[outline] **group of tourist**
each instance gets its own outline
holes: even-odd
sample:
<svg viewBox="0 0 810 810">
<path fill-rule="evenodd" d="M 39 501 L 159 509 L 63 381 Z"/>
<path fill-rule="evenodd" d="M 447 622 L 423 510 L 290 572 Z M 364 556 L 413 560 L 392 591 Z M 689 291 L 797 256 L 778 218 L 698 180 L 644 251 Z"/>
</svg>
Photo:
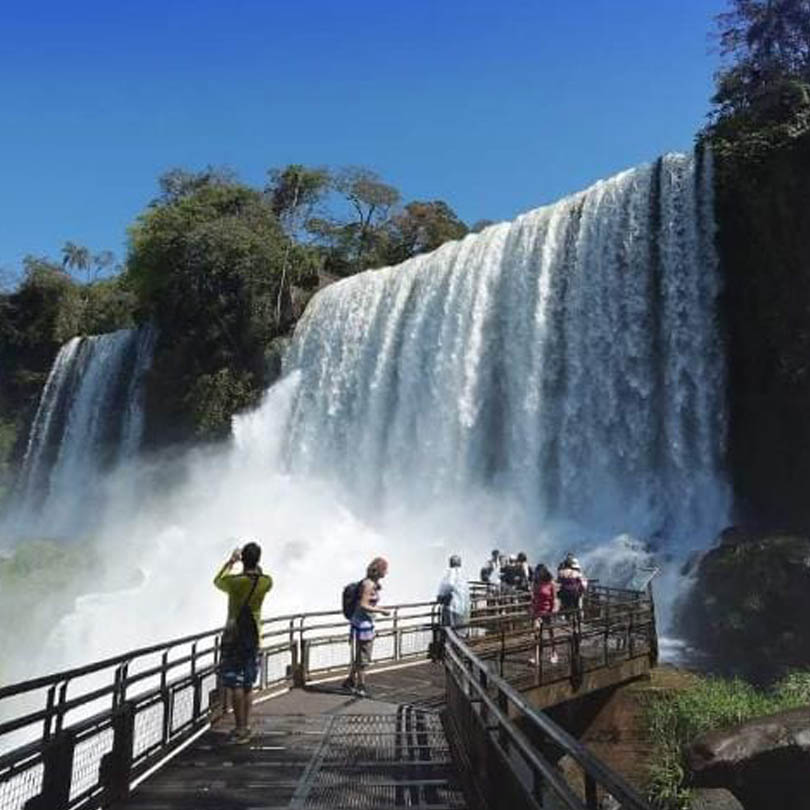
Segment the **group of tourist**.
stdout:
<svg viewBox="0 0 810 810">
<path fill-rule="evenodd" d="M 529 590 L 533 579 L 533 572 L 529 564 L 526 552 L 520 552 L 516 555 L 503 554 L 498 549 L 494 549 L 490 557 L 481 569 L 480 580 L 488 585 L 499 587 L 504 590 Z"/>
<path fill-rule="evenodd" d="M 233 552 L 214 579 L 214 586 L 228 594 L 228 615 L 222 638 L 219 675 L 233 706 L 235 726 L 229 737 L 239 745 L 250 741 L 251 692 L 258 674 L 259 631 L 262 604 L 273 583 L 271 577 L 263 572 L 259 564 L 262 548 L 251 542 Z M 531 615 L 538 630 L 538 647 L 531 663 L 538 664 L 543 631 L 548 631 L 551 642 L 550 662 L 555 663 L 557 658 L 554 648 L 554 618 L 556 613 L 578 610 L 588 585 L 576 557 L 568 553 L 559 565 L 556 578 L 542 562 L 532 570 L 524 553 L 510 557 L 494 550 L 486 567 L 489 572 L 487 581 L 494 577 L 502 590 L 531 590 Z M 350 625 L 351 660 L 349 674 L 342 687 L 360 697 L 368 697 L 364 675 L 372 660 L 375 615 L 389 616 L 387 609 L 378 606 L 382 579 L 387 575 L 388 563 L 383 557 L 377 557 L 368 565 L 365 578 L 346 586 L 343 593 L 343 612 Z M 448 567 L 439 584 L 436 599 L 441 607 L 441 621 L 444 626 L 462 628 L 468 623 L 470 612 L 470 595 L 460 556 L 455 554 L 449 558 Z M 233 566 L 241 560 L 243 571 L 238 574 L 230 573 Z"/>
</svg>

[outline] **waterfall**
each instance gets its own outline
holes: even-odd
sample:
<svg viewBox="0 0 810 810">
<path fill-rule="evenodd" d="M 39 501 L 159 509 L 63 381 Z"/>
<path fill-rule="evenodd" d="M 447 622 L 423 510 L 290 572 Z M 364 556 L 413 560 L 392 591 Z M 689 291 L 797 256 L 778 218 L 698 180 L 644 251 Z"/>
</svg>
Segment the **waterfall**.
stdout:
<svg viewBox="0 0 810 810">
<path fill-rule="evenodd" d="M 392 268 L 369 271 L 336 283 L 315 294 L 284 356 L 284 375 L 266 394 L 262 407 L 234 418 L 234 442 L 171 455 L 146 499 L 112 499 L 94 537 L 107 571 L 136 573 L 127 589 L 104 581 L 55 625 L 37 663 L 21 655 L 26 675 L 221 623 L 224 605 L 212 595 L 211 577 L 235 544 L 256 538 L 264 548 L 262 563 L 275 579 L 266 613 L 337 608 L 343 583 L 356 579 L 366 562 L 381 553 L 392 563 L 384 597 L 389 604 L 432 598 L 449 553 L 461 552 L 466 575 L 474 577 L 493 546 L 555 566 L 565 550 L 576 550 L 588 574 L 619 586 L 654 545 L 660 561 L 672 560 L 657 583 L 657 615 L 666 621 L 668 600 L 680 584 L 678 557 L 708 545 L 728 518 L 728 491 L 723 472 L 726 420 L 724 359 L 717 320 L 719 277 L 714 244 L 711 159 L 671 154 L 550 205 Z M 66 344 L 44 389 L 26 460 L 26 486 L 49 491 L 47 514 L 62 502 L 88 516 L 87 491 L 104 467 L 135 447 L 141 426 L 136 382 L 122 358 L 152 356 L 146 341 L 137 352 L 133 334 L 120 333 Z"/>
<path fill-rule="evenodd" d="M 22 530 L 63 533 L 74 525 L 88 525 L 83 512 L 91 511 L 101 503 L 104 478 L 111 470 L 132 458 L 139 449 L 143 430 L 143 379 L 150 366 L 156 331 L 150 326 L 95 336 L 73 338 L 61 347 L 43 390 L 31 430 L 19 478 L 11 522 Z"/>
<path fill-rule="evenodd" d="M 710 157 L 669 154 L 650 165 L 627 171 L 568 198 L 391 268 L 369 271 L 333 284 L 314 297 L 298 326 L 284 368 L 300 370 L 301 384 L 287 428 L 286 460 L 293 473 L 337 479 L 357 501 L 376 508 L 405 500 L 415 509 L 482 491 L 504 495 L 535 525 L 552 520 L 573 522 L 586 533 L 604 537 L 625 531 L 646 537 L 680 538 L 703 544 L 724 523 L 729 498 L 722 470 L 726 424 L 723 359 L 716 316 L 719 276 L 715 250 Z"/>
</svg>

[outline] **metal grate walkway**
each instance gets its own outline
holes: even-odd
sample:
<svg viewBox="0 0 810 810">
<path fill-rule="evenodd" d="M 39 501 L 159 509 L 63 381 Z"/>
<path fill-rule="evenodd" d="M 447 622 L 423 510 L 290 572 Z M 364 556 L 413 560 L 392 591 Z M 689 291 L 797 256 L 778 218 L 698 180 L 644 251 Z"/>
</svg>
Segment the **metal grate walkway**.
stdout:
<svg viewBox="0 0 810 810">
<path fill-rule="evenodd" d="M 254 737 L 250 745 L 238 746 L 225 742 L 226 725 L 220 724 L 136 789 L 130 799 L 119 807 L 131 810 L 263 810 L 294 807 L 303 810 L 385 810 L 399 806 L 427 810 L 463 810 L 466 805 L 456 777 L 439 714 L 413 705 L 358 700 L 336 691 L 320 693 L 296 690 L 255 707 Z"/>
</svg>

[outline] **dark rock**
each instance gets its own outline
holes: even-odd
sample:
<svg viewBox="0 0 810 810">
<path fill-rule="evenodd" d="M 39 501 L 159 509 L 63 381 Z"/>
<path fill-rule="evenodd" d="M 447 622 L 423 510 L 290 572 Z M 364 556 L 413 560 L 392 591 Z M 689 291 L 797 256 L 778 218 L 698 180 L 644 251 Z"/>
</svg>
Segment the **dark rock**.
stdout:
<svg viewBox="0 0 810 810">
<path fill-rule="evenodd" d="M 735 796 L 729 790 L 722 788 L 699 788 L 693 791 L 690 806 L 690 810 L 746 810 Z"/>
<path fill-rule="evenodd" d="M 794 534 L 764 534 L 735 528 L 725 530 L 719 538 L 720 542 L 703 556 L 696 568 L 694 586 L 678 603 L 675 614 L 678 628 L 689 644 L 720 662 L 719 669 L 727 674 L 736 674 L 758 681 L 771 680 L 790 668 L 806 666 L 810 658 L 810 626 L 805 619 L 810 613 L 810 538 Z"/>
<path fill-rule="evenodd" d="M 797 797 L 810 802 L 810 708 L 804 707 L 759 718 L 732 728 L 707 734 L 695 740 L 686 751 L 693 784 L 700 787 L 727 788 L 738 798 L 746 810 L 775 810 L 779 808 L 800 808 L 808 805 L 797 803 Z"/>
</svg>

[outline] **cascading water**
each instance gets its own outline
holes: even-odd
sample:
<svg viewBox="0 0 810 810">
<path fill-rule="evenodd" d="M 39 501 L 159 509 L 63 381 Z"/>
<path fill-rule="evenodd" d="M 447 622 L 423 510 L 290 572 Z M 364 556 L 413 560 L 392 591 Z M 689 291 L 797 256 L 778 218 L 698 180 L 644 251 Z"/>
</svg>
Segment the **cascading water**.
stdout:
<svg viewBox="0 0 810 810">
<path fill-rule="evenodd" d="M 574 521 L 585 534 L 604 538 L 625 530 L 637 535 L 703 543 L 724 523 L 727 496 L 721 468 L 725 430 L 724 368 L 714 312 L 718 290 L 709 160 L 669 154 L 653 165 L 630 170 L 580 193 L 393 268 L 367 272 L 330 286 L 312 301 L 299 325 L 284 366 L 303 375 L 287 433 L 286 454 L 294 473 L 336 478 L 359 501 L 379 507 L 405 500 L 418 509 L 478 491 L 497 492 L 515 502 L 526 521 L 518 536 L 542 520 Z"/>
<path fill-rule="evenodd" d="M 229 448 L 199 449 L 173 461 L 172 474 L 181 480 L 172 491 L 153 492 L 148 501 L 112 506 L 95 536 L 111 571 L 130 571 L 132 588 L 88 594 L 55 626 L 34 668 L 41 671 L 221 623 L 224 607 L 210 581 L 237 539 L 258 538 L 275 585 L 266 605 L 267 614 L 338 607 L 342 584 L 357 578 L 365 562 L 382 552 L 392 563 L 383 598 L 390 602 L 432 598 L 449 552 L 462 552 L 467 575 L 475 576 L 489 549 L 520 550 L 553 566 L 567 548 L 578 551 L 588 573 L 616 583 L 655 545 L 663 559 L 706 546 L 727 520 L 728 494 L 722 471 L 725 430 L 724 366 L 715 313 L 718 290 L 709 160 L 671 154 L 551 205 L 392 268 L 361 273 L 318 292 L 310 303 L 284 360 L 285 376 L 267 392 L 262 408 L 234 419 L 234 442 Z M 27 466 L 47 465 L 39 434 L 60 436 L 47 447 L 73 442 L 63 427 L 81 400 L 85 442 L 94 423 L 89 411 L 108 412 L 93 363 L 76 374 L 80 345 L 68 345 L 45 390 Z M 45 469 L 68 488 L 68 458 L 81 469 L 87 456 L 67 446 Z M 82 398 L 80 388 L 92 382 L 97 392 Z M 71 408 L 56 405 L 62 389 Z"/>
<path fill-rule="evenodd" d="M 139 448 L 143 429 L 143 376 L 150 366 L 156 331 L 149 325 L 136 330 L 122 330 L 107 334 L 72 339 L 60 349 L 44 388 L 31 430 L 19 480 L 11 522 L 19 530 L 63 534 L 78 525 L 87 526 L 87 513 L 99 504 L 103 478 L 112 468 L 132 458 Z"/>
</svg>

